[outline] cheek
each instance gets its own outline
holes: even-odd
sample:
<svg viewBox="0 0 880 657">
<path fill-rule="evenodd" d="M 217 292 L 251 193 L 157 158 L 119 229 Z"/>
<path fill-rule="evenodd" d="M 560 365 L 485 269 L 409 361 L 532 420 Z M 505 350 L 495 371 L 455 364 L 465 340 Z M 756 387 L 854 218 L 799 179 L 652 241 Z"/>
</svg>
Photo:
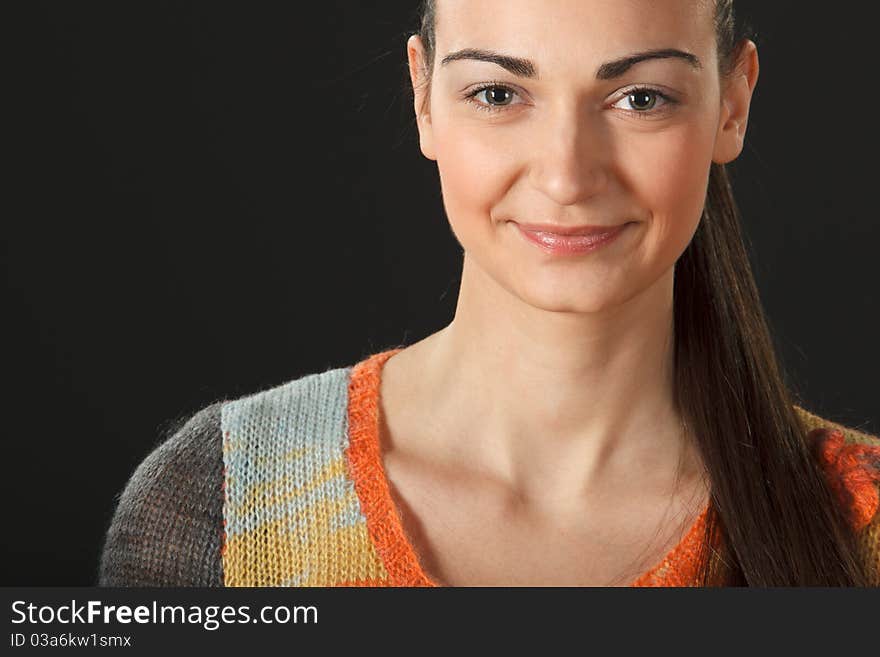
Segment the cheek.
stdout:
<svg viewBox="0 0 880 657">
<path fill-rule="evenodd" d="M 676 127 L 649 137 L 642 135 L 631 148 L 622 150 L 622 166 L 629 181 L 632 193 L 638 197 L 637 204 L 650 214 L 650 224 L 645 247 L 651 252 L 649 257 L 670 256 L 677 258 L 689 242 L 698 225 L 705 201 L 714 135 L 709 129 L 697 129 L 691 125 Z"/>
<path fill-rule="evenodd" d="M 516 153 L 505 151 L 505 142 L 501 139 L 494 139 L 491 131 L 484 127 L 475 129 L 437 122 L 434 127 L 437 161 L 444 206 L 453 231 L 461 242 L 464 235 L 477 231 L 490 231 L 492 227 L 488 219 L 491 215 L 492 209 L 505 194 L 515 179 L 512 163 L 516 161 Z"/>
</svg>

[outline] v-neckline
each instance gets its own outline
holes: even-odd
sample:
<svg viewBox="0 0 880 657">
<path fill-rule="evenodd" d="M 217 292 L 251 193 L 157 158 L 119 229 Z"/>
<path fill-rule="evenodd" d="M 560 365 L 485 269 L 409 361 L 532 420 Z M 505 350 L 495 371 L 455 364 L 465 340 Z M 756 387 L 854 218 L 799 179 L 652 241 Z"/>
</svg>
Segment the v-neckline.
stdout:
<svg viewBox="0 0 880 657">
<path fill-rule="evenodd" d="M 348 410 L 349 444 L 346 452 L 349 471 L 359 498 L 371 540 L 388 574 L 390 586 L 427 587 L 444 587 L 426 573 L 420 563 L 415 549 L 408 539 L 403 527 L 401 515 L 392 497 L 383 462 L 380 440 L 380 410 L 379 397 L 382 369 L 387 359 L 404 349 L 400 347 L 372 354 L 351 367 L 348 388 L 349 393 Z M 630 583 L 630 587 L 660 587 L 693 586 L 698 573 L 700 545 L 703 540 L 710 502 L 702 511 L 680 542 L 652 567 Z"/>
</svg>

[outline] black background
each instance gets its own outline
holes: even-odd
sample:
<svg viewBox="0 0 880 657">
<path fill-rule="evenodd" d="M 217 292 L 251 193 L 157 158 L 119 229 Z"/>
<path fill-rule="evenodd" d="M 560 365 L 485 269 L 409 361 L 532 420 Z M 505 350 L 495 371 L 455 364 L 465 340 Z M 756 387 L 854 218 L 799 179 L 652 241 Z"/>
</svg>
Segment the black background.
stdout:
<svg viewBox="0 0 880 657">
<path fill-rule="evenodd" d="M 415 342 L 453 319 L 461 255 L 443 212 L 435 164 L 421 156 L 407 88 L 405 41 L 415 25 L 416 2 L 229 3 L 225 2 L 30 2 L 3 21 L 14 39 L 4 86 L 8 138 L 2 250 L 7 386 L 4 402 L 2 585 L 90 585 L 96 581 L 99 550 L 118 495 L 133 470 L 172 423 L 220 397 L 233 398 L 312 372 L 343 366 L 390 345 Z M 744 154 L 730 167 L 765 308 L 792 385 L 814 413 L 879 434 L 878 373 L 877 247 L 874 24 L 845 9 L 835 11 L 820 3 L 737 1 L 757 28 L 761 67 Z"/>
</svg>

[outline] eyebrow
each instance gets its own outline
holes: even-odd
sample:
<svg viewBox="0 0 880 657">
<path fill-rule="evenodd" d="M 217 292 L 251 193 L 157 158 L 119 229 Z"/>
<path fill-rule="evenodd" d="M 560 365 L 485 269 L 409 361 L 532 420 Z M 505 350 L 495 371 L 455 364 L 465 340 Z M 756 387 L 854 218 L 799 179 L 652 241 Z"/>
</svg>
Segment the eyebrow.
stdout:
<svg viewBox="0 0 880 657">
<path fill-rule="evenodd" d="M 693 69 L 701 69 L 702 65 L 698 57 L 688 52 L 672 48 L 663 48 L 634 53 L 602 64 L 596 71 L 596 80 L 610 80 L 621 76 L 637 63 L 648 60 L 673 58 L 682 60 L 689 64 Z M 441 67 L 458 60 L 473 60 L 489 62 L 500 66 L 518 77 L 533 78 L 539 77 L 536 65 L 530 60 L 481 49 L 465 48 L 446 55 L 441 62 Z"/>
</svg>

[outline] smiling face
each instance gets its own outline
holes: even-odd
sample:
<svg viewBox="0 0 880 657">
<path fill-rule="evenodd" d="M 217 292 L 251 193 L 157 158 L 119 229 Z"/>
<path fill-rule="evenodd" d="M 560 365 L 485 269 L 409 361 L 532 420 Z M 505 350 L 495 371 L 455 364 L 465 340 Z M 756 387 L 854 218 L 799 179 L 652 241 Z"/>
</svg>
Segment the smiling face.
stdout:
<svg viewBox="0 0 880 657">
<path fill-rule="evenodd" d="M 419 37 L 411 37 L 408 49 L 423 155 L 437 161 L 446 215 L 468 261 L 509 292 L 533 306 L 553 311 L 592 312 L 625 302 L 671 272 L 699 224 L 705 201 L 711 162 L 732 161 L 741 151 L 750 86 L 735 85 L 727 103 L 719 76 L 711 0 L 437 0 L 435 28 L 436 46 L 428 96 L 422 84 L 425 53 Z M 614 241 L 588 253 L 550 254 L 523 237 L 518 223 L 576 226 L 626 226 Z M 661 50 L 668 56 L 645 58 L 633 64 L 612 64 L 638 53 Z"/>
</svg>

